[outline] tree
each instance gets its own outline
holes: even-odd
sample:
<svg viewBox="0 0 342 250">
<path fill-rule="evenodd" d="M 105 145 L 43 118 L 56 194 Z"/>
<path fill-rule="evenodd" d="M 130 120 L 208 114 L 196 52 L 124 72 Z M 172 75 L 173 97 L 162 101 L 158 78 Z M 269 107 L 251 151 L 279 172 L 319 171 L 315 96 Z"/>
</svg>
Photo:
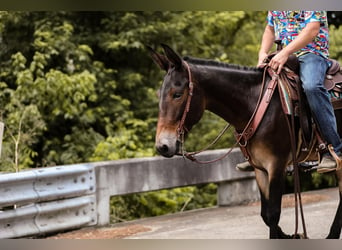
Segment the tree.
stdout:
<svg viewBox="0 0 342 250">
<path fill-rule="evenodd" d="M 36 106 L 34 105 L 22 106 L 19 102 L 17 107 L 9 107 L 13 108 L 13 112 L 10 113 L 5 128 L 7 133 L 6 134 L 8 138 L 5 137 L 5 141 L 4 146 L 5 150 L 4 155 L 2 161 L 4 166 L 3 170 L 19 172 L 19 171 L 32 163 L 32 158 L 37 154 L 30 147 L 36 142 L 37 138 L 42 132 L 45 128 L 45 123 L 41 118 Z"/>
<path fill-rule="evenodd" d="M 162 73 L 156 68 L 145 49 L 146 44 L 156 47 L 162 42 L 170 44 L 181 53 L 213 58 L 229 61 L 227 53 L 234 44 L 235 37 L 239 37 L 240 27 L 256 16 L 249 13 L 240 11 L 234 12 L 207 12 L 0 12 L 1 54 L 3 59 L 0 63 L 2 69 L 0 77 L 2 94 L 1 105 L 3 119 L 7 124 L 14 100 L 23 107 L 31 105 L 35 107 L 45 126 L 39 133 L 35 134 L 35 142 L 29 146 L 32 151 L 30 164 L 25 167 L 68 164 L 92 160 L 106 159 L 109 153 L 99 152 L 106 149 L 114 150 L 121 146 L 116 141 L 121 135 L 123 141 L 127 139 L 132 142 L 126 145 L 138 145 L 137 152 L 141 147 L 147 152 L 136 154 L 124 154 L 117 157 L 126 157 L 154 154 L 153 142 L 157 113 L 157 106 L 156 90 L 159 86 Z M 193 46 L 193 38 L 197 39 L 197 45 Z"/>
</svg>

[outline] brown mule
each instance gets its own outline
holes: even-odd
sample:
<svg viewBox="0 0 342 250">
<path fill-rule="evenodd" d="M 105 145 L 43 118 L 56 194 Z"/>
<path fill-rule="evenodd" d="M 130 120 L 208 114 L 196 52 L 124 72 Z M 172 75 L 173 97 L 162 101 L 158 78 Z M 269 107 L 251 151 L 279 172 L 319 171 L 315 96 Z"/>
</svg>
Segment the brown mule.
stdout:
<svg viewBox="0 0 342 250">
<path fill-rule="evenodd" d="M 171 157 L 179 153 L 181 140 L 201 118 L 204 110 L 208 110 L 218 115 L 234 126 L 238 134 L 242 133 L 254 111 L 262 89 L 263 71 L 257 68 L 250 68 L 216 62 L 211 60 L 188 58 L 183 59 L 167 45 L 162 45 L 165 55 L 160 54 L 149 47 L 154 62 L 166 73 L 160 90 L 159 113 L 156 136 L 156 150 L 165 157 Z M 250 157 L 250 161 L 255 169 L 256 180 L 261 194 L 261 215 L 265 223 L 269 228 L 269 238 L 292 238 L 292 236 L 285 234 L 279 226 L 285 171 L 286 167 L 291 164 L 292 156 L 290 141 L 286 119 L 286 115 L 282 112 L 282 108 L 279 98 L 279 94 L 276 89 L 274 94 L 259 126 L 246 146 Z M 341 233 L 342 217 L 342 169 L 335 172 L 339 182 L 340 200 L 336 215 L 327 238 L 339 238 Z M 337 114 L 339 132 L 341 135 L 341 114 Z M 266 87 L 271 78 L 266 76 Z"/>
</svg>

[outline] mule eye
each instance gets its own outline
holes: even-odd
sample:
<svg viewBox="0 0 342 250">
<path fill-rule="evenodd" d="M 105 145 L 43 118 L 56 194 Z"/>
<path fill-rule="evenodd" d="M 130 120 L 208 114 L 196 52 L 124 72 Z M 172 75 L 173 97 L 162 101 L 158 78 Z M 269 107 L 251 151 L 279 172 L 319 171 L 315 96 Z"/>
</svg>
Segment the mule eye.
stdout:
<svg viewBox="0 0 342 250">
<path fill-rule="evenodd" d="M 183 93 L 174 93 L 173 96 L 174 99 L 178 99 L 182 97 Z"/>
</svg>

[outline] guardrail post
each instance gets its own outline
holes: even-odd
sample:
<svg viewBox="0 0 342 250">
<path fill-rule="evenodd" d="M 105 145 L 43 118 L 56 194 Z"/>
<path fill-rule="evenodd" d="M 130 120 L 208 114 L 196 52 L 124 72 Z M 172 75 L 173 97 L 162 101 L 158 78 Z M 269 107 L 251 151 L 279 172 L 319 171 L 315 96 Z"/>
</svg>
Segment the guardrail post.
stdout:
<svg viewBox="0 0 342 250">
<path fill-rule="evenodd" d="M 228 178 L 220 182 L 218 186 L 218 200 L 217 202 L 219 206 L 226 206 L 242 204 L 260 199 L 259 190 L 255 178 L 254 172 L 243 172 L 236 169 L 236 165 L 241 162 L 246 161 L 242 154 L 240 150 L 236 148 L 236 150 L 232 152 L 226 160 L 227 169 L 226 169 Z"/>
<path fill-rule="evenodd" d="M 95 169 L 96 173 L 96 177 L 97 189 L 96 188 L 97 195 L 96 193 L 97 201 L 97 222 L 98 226 L 102 226 L 110 224 L 110 194 L 109 185 L 115 185 L 115 183 L 109 183 L 108 179 L 107 170 L 105 167 L 96 167 Z"/>
<path fill-rule="evenodd" d="M 238 181 L 228 181 L 219 183 L 218 190 L 218 206 L 228 206 L 247 203 L 252 201 L 259 200 L 260 198 L 258 187 L 255 178 L 251 177 L 245 179 L 241 179 Z"/>
</svg>

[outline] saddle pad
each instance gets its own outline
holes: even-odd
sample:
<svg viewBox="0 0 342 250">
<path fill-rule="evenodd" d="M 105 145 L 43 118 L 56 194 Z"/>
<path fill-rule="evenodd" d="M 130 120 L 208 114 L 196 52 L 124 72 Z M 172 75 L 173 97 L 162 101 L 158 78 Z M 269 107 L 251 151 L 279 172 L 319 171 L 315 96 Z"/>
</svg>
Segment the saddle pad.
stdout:
<svg viewBox="0 0 342 250">
<path fill-rule="evenodd" d="M 292 115 L 293 112 L 292 107 L 292 99 L 290 95 L 290 91 L 288 88 L 287 84 L 279 77 L 278 82 L 278 88 L 281 101 L 282 106 L 284 113 L 288 115 Z"/>
<path fill-rule="evenodd" d="M 278 80 L 278 88 L 281 102 L 284 113 L 291 116 L 293 112 L 295 112 L 296 117 L 298 115 L 295 108 L 295 110 L 294 110 L 293 103 L 293 101 L 296 101 L 297 99 L 293 97 L 290 90 L 287 82 L 282 80 L 280 77 Z M 330 98 L 331 101 L 335 110 L 338 109 L 342 109 L 342 83 L 338 84 L 332 89 L 328 91 Z"/>
</svg>

